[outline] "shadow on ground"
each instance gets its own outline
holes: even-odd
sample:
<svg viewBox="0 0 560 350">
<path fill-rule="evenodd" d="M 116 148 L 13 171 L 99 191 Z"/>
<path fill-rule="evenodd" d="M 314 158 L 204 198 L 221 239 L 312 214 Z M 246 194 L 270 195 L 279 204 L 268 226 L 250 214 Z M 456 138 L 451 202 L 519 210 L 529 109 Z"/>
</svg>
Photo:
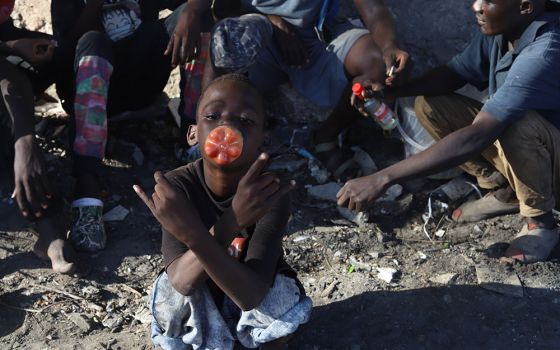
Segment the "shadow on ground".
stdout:
<svg viewBox="0 0 560 350">
<path fill-rule="evenodd" d="M 426 288 L 403 291 L 368 292 L 342 301 L 315 307 L 310 322 L 304 326 L 291 343 L 293 348 L 302 349 L 500 349 L 528 349 L 532 348 L 549 349 L 557 348 L 560 343 L 560 322 L 557 317 L 560 312 L 560 293 L 547 290 L 525 288 L 525 298 L 514 298 L 488 292 L 476 286 L 449 286 L 451 287 Z"/>
</svg>

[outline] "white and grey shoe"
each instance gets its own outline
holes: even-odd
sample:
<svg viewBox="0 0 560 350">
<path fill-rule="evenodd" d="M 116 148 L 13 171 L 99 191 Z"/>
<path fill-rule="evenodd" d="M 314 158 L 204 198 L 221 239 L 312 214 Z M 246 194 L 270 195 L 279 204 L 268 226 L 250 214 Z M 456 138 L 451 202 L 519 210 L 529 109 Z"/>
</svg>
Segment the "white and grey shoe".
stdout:
<svg viewBox="0 0 560 350">
<path fill-rule="evenodd" d="M 78 250 L 92 252 L 96 252 L 104 249 L 106 244 L 106 235 L 103 220 L 103 204 L 101 200 L 94 198 L 82 198 L 72 202 L 72 227 L 69 236 L 74 246 Z"/>
</svg>

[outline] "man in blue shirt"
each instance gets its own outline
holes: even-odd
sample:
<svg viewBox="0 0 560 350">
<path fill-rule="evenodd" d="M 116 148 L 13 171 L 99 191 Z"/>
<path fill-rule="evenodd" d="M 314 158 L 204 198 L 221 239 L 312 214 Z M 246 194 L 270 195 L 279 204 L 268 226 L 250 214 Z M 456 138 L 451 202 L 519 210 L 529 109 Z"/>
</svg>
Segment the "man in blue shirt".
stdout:
<svg viewBox="0 0 560 350">
<path fill-rule="evenodd" d="M 551 12 L 558 5 L 549 0 L 475 0 L 473 6 L 481 32 L 464 51 L 444 66 L 439 67 L 401 87 L 385 90 L 388 96 L 425 96 L 417 98 L 415 107 L 418 118 L 431 135 L 439 141 L 427 150 L 372 175 L 347 182 L 338 195 L 339 205 L 358 210 L 362 210 L 374 201 L 391 185 L 400 181 L 437 172 L 462 164 L 463 169 L 476 176 L 481 187 L 496 190 L 480 200 L 466 204 L 454 212 L 453 218 L 458 221 L 474 221 L 500 214 L 519 211 L 527 219 L 527 223 L 506 251 L 506 255 L 525 262 L 545 261 L 559 240 L 552 212 L 560 196 L 560 86 L 560 13 Z M 489 90 L 489 100 L 483 104 L 465 97 L 449 94 L 467 83 Z"/>
</svg>

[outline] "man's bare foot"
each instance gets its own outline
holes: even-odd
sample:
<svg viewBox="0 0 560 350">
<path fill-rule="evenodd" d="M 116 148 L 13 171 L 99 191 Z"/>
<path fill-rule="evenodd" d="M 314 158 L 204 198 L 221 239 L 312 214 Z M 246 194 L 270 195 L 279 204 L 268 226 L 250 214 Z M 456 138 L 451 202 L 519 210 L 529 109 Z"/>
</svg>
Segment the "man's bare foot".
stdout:
<svg viewBox="0 0 560 350">
<path fill-rule="evenodd" d="M 37 230 L 39 234 L 39 237 L 34 246 L 33 251 L 39 257 L 46 260 L 48 258 L 51 262 L 53 271 L 58 273 L 67 274 L 72 274 L 76 269 L 76 264 L 71 261 L 75 259 L 75 254 L 69 243 L 63 238 L 61 236 L 55 222 L 52 218 L 45 218 L 37 222 Z"/>
</svg>

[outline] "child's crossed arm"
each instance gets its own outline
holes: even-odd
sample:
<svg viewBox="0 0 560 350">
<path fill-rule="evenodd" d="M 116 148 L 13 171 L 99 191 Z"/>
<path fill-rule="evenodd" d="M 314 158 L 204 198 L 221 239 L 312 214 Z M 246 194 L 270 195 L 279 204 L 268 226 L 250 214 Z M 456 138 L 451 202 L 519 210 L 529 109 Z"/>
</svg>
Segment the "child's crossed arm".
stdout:
<svg viewBox="0 0 560 350">
<path fill-rule="evenodd" d="M 230 210 L 226 211 L 222 217 L 209 233 L 203 224 L 196 210 L 186 196 L 176 188 L 158 171 L 154 176 L 156 181 L 155 192 L 150 199 L 140 187 L 134 186 L 135 190 L 164 228 L 177 239 L 191 249 L 170 265 L 172 275 L 180 275 L 180 286 L 186 291 L 209 277 L 243 310 L 249 310 L 257 307 L 265 296 L 273 277 L 274 270 L 270 268 L 260 268 L 261 262 L 253 260 L 245 264 L 232 260 L 225 249 L 240 230 L 254 224 L 269 212 L 271 208 L 295 186 L 295 182 L 282 186 L 274 175 L 263 172 L 269 157 L 264 154 L 259 157 L 240 181 Z M 265 256 L 262 266 L 275 266 L 281 246 L 281 235 L 270 244 L 270 253 Z M 284 225 L 289 217 L 286 216 Z"/>
</svg>

